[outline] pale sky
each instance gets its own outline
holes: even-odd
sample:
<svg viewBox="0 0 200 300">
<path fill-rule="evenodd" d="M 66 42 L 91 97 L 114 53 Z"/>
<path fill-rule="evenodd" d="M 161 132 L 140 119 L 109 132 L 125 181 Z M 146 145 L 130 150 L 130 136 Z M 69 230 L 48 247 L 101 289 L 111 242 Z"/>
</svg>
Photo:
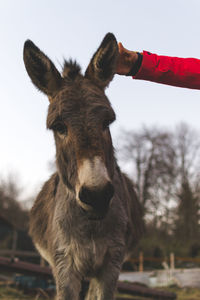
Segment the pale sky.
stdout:
<svg viewBox="0 0 200 300">
<path fill-rule="evenodd" d="M 118 40 L 131 50 L 147 50 L 154 53 L 165 55 L 200 58 L 200 0 L 170 0 L 166 1 L 156 0 L 147 1 L 121 0 L 104 0 L 100 1 L 88 0 L 80 1 L 54 0 L 0 0 L 0 101 L 1 105 L 0 116 L 0 134 L 1 138 L 0 157 L 0 176 L 6 176 L 11 172 L 18 174 L 26 196 L 37 191 L 50 174 L 47 166 L 48 162 L 54 159 L 55 151 L 52 134 L 46 130 L 46 116 L 48 105 L 48 99 L 32 85 L 24 67 L 22 54 L 24 41 L 30 39 L 51 58 L 59 70 L 64 57 L 76 59 L 80 64 L 84 71 L 94 52 L 107 32 L 113 32 Z M 148 126 L 157 125 L 171 128 L 181 121 L 184 121 L 200 131 L 200 91 L 171 87 L 143 81 L 138 81 L 122 76 L 116 75 L 106 92 L 117 115 L 117 120 L 111 129 L 116 148 L 119 141 L 118 137 L 120 128 L 136 130 L 144 124 Z"/>
</svg>

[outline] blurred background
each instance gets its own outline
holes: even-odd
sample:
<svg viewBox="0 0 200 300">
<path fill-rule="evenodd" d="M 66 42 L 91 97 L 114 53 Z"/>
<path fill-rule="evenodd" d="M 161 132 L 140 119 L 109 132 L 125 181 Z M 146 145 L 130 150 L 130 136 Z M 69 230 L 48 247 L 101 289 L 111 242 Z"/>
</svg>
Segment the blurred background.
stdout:
<svg viewBox="0 0 200 300">
<path fill-rule="evenodd" d="M 36 0 L 32 1 L 22 0 L 18 1 L 0 0 L 0 36 L 1 40 L 0 57 L 0 138 L 0 213 L 20 230 L 27 231 L 28 211 L 43 183 L 50 175 L 54 167 L 55 148 L 52 133 L 46 130 L 47 98 L 32 85 L 23 65 L 23 45 L 26 39 L 30 39 L 51 58 L 60 71 L 64 58 L 76 59 L 84 72 L 93 54 L 108 31 L 114 33 L 127 49 L 140 51 L 144 50 L 163 55 L 200 58 L 200 4 L 198 0 L 139 1 L 127 0 L 97 1 Z M 113 141 L 120 166 L 134 182 L 145 213 L 145 219 L 147 223 L 147 236 L 141 241 L 136 253 L 142 250 L 146 256 L 165 258 L 172 250 L 177 256 L 188 257 L 200 257 L 200 238 L 199 217 L 200 191 L 200 91 L 173 87 L 137 80 L 128 77 L 116 75 L 106 92 L 117 115 L 117 120 L 111 127 Z M 4 231 L 0 248 L 11 248 L 12 240 Z M 26 246 L 21 244 L 21 250 Z"/>
</svg>

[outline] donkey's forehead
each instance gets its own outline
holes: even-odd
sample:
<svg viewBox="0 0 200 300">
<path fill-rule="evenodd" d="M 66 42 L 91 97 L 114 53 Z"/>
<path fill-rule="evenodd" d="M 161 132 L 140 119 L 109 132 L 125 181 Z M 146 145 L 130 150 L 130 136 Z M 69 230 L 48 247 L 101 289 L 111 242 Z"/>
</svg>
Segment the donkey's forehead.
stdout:
<svg viewBox="0 0 200 300">
<path fill-rule="evenodd" d="M 73 83 L 66 82 L 66 83 L 55 99 L 55 103 L 57 103 L 60 107 L 60 109 L 68 109 L 66 108 L 73 109 L 71 108 L 77 109 L 78 107 L 87 109 L 87 107 L 93 106 L 101 104 L 102 106 L 106 106 L 108 108 L 110 107 L 110 103 L 105 94 L 103 90 L 102 90 L 96 86 L 90 81 L 84 78 L 83 79 Z"/>
<path fill-rule="evenodd" d="M 81 115 L 85 115 L 85 112 L 92 112 L 95 114 L 100 114 L 104 111 L 110 114 L 112 119 L 114 119 L 115 115 L 110 103 L 105 94 L 103 90 L 100 89 L 87 79 L 83 78 L 83 79 L 73 83 L 66 82 L 61 91 L 57 95 L 52 102 L 49 107 L 48 119 L 51 119 L 51 122 L 59 116 L 69 119 L 69 118 L 73 118 L 73 115 L 77 115 L 78 113 L 81 118 Z"/>
</svg>

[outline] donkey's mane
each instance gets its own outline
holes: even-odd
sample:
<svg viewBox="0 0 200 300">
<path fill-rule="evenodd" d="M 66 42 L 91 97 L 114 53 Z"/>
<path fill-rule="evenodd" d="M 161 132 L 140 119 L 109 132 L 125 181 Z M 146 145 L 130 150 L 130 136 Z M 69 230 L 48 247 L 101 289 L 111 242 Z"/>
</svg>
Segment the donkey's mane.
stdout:
<svg viewBox="0 0 200 300">
<path fill-rule="evenodd" d="M 70 59 L 68 60 L 64 60 L 63 70 L 62 71 L 62 75 L 63 77 L 68 79 L 72 79 L 72 80 L 76 78 L 78 74 L 80 74 L 81 69 L 80 65 L 74 60 Z"/>
</svg>

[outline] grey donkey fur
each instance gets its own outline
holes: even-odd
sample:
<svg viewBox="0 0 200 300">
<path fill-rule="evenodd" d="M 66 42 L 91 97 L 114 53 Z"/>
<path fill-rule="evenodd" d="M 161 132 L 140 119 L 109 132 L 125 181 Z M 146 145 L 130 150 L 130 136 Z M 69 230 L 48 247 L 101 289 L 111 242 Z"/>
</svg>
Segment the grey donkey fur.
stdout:
<svg viewBox="0 0 200 300">
<path fill-rule="evenodd" d="M 47 95 L 50 101 L 47 119 L 47 128 L 53 130 L 56 147 L 56 158 L 57 170 L 44 185 L 36 200 L 30 213 L 30 234 L 38 251 L 51 265 L 56 284 L 57 300 L 78 300 L 81 288 L 81 282 L 86 278 L 90 279 L 89 289 L 85 299 L 90 300 L 114 300 L 114 294 L 120 270 L 126 254 L 132 250 L 143 230 L 142 212 L 138 200 L 131 182 L 120 170 L 115 159 L 109 128 L 109 124 L 115 120 L 115 114 L 104 92 L 106 87 L 114 76 L 118 55 L 118 47 L 114 34 L 108 33 L 93 57 L 84 75 L 80 74 L 80 68 L 74 61 L 65 62 L 62 74 L 60 74 L 50 59 L 29 40 L 24 44 L 24 60 L 26 69 L 32 81 L 36 87 Z"/>
</svg>

